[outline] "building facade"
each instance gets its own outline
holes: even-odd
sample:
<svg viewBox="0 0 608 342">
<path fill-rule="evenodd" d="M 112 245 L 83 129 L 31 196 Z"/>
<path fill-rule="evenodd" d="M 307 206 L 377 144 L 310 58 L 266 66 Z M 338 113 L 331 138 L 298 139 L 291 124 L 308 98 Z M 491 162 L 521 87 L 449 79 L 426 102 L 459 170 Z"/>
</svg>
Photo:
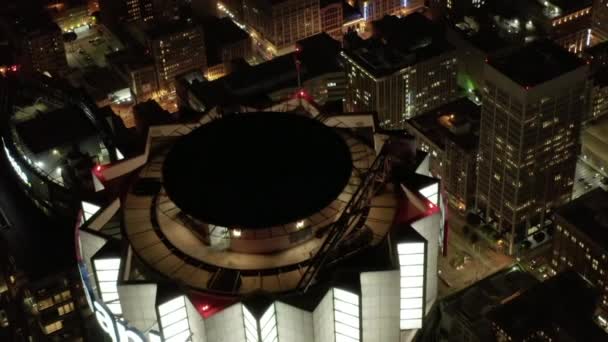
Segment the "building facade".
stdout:
<svg viewBox="0 0 608 342">
<path fill-rule="evenodd" d="M 154 19 L 154 15 L 153 0 L 99 0 L 99 7 L 101 19 L 109 28 L 114 28 L 123 23 L 137 22 L 140 21 L 147 22 Z"/>
<path fill-rule="evenodd" d="M 146 32 L 146 43 L 149 49 L 155 67 L 158 87 L 168 92 L 173 92 L 175 85 L 175 77 L 184 73 L 195 70 L 204 71 L 207 66 L 203 31 L 201 27 L 197 25 L 193 25 L 179 22 L 181 23 L 172 23 L 162 24 L 155 26 Z"/>
<path fill-rule="evenodd" d="M 61 29 L 45 14 L 34 14 L 30 16 L 23 14 L 12 17 L 5 17 L 0 20 L 0 24 L 12 47 L 18 69 L 30 73 L 40 73 L 47 72 L 53 75 L 65 76 L 68 71 L 68 67 Z"/>
<path fill-rule="evenodd" d="M 397 15 L 414 11 L 424 6 L 424 0 L 366 0 L 358 2 L 360 12 L 363 14 L 364 20 L 369 22 L 381 19 L 387 15 Z"/>
<path fill-rule="evenodd" d="M 244 19 L 244 23 L 254 30 L 258 36 L 269 44 L 261 48 L 268 50 L 261 53 L 273 55 L 281 55 L 292 50 L 297 41 L 319 33 L 321 32 L 321 21 L 320 0 L 245 0 L 243 4 Z"/>
<path fill-rule="evenodd" d="M 599 40 L 604 41 L 608 40 L 608 0 L 594 0 L 592 10 L 592 29 L 593 33 Z"/>
<path fill-rule="evenodd" d="M 419 114 L 436 108 L 457 98 L 457 65 L 456 50 L 432 31 L 437 28 L 420 14 L 413 14 L 405 18 L 387 17 L 375 24 L 385 23 L 387 27 L 384 31 L 388 35 L 369 38 L 360 46 L 348 49 L 342 52 L 347 80 L 347 90 L 345 100 L 345 108 L 349 111 L 368 111 L 373 110 L 379 112 L 379 119 L 382 127 L 393 129 L 403 129 L 407 120 Z M 405 32 L 399 36 L 389 36 L 388 32 Z"/>
<path fill-rule="evenodd" d="M 499 58 L 490 59 L 485 70 L 485 80 L 480 130 L 479 174 L 477 184 L 477 200 L 488 218 L 495 221 L 497 229 L 504 234 L 513 253 L 513 243 L 535 232 L 539 223 L 543 225 L 553 209 L 570 200 L 576 161 L 580 149 L 579 138 L 582 118 L 586 109 L 586 81 L 588 70 L 587 65 L 551 42 L 541 41 L 526 46 Z"/>
<path fill-rule="evenodd" d="M 586 279 L 595 285 L 601 294 L 600 298 L 604 319 L 608 319 L 608 282 L 607 278 L 608 266 L 608 246 L 604 237 L 604 233 L 608 222 L 608 205 L 608 191 L 601 189 L 596 189 L 574 200 L 570 203 L 558 209 L 555 215 L 556 228 L 553 240 L 551 265 L 558 272 L 571 269 L 582 275 Z"/>
<path fill-rule="evenodd" d="M 462 212 L 474 207 L 474 200 L 477 174 L 476 166 L 479 138 L 479 125 L 480 107 L 467 99 L 460 99 L 406 121 L 406 130 L 416 138 L 418 148 L 429 153 L 430 162 L 429 167 L 433 175 L 441 179 L 442 187 L 450 205 Z"/>
<path fill-rule="evenodd" d="M 336 40 L 341 41 L 343 37 L 342 26 L 344 22 L 343 7 L 342 1 L 322 1 L 320 10 L 321 24 L 321 31 L 326 33 Z"/>
</svg>

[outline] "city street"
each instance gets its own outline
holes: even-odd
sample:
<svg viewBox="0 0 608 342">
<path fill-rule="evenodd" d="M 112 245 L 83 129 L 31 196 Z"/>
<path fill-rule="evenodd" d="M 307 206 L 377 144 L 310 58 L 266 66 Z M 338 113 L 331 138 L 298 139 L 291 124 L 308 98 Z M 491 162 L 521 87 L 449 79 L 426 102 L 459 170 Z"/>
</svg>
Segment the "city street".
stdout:
<svg viewBox="0 0 608 342">
<path fill-rule="evenodd" d="M 456 214 L 452 214 L 449 219 L 450 223 L 448 246 L 448 253 L 447 257 L 440 256 L 438 266 L 440 271 L 439 296 L 442 297 L 448 295 L 468 286 L 477 281 L 504 268 L 509 266 L 514 262 L 513 258 L 494 251 L 487 247 L 486 243 L 480 239 L 476 244 L 472 244 L 467 237 L 463 236 L 462 229 L 465 223 L 463 218 Z"/>
<path fill-rule="evenodd" d="M 598 187 L 603 186 L 602 179 L 606 177 L 603 175 L 580 158 L 577 162 L 573 190 L 573 199 L 577 198 L 586 193 Z"/>
<path fill-rule="evenodd" d="M 65 47 L 68 64 L 71 68 L 82 69 L 93 66 L 104 67 L 108 64 L 104 55 L 124 48 L 118 39 L 111 34 L 103 25 L 96 25 L 85 31 L 78 33 L 78 38 L 76 41 L 65 43 Z"/>
</svg>

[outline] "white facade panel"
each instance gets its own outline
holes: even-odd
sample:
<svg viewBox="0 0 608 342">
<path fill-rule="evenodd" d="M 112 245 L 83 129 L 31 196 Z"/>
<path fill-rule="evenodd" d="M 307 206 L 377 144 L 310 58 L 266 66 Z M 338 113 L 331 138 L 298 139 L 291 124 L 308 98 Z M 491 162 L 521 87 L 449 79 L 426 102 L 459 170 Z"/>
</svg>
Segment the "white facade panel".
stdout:
<svg viewBox="0 0 608 342">
<path fill-rule="evenodd" d="M 128 285 L 118 285 L 118 291 L 120 298 L 120 302 L 124 319 L 133 327 L 140 331 L 146 331 L 151 327 L 157 325 L 157 316 L 155 308 L 155 303 L 157 291 L 157 284 L 130 284 Z"/>
<path fill-rule="evenodd" d="M 205 322 L 207 337 L 207 341 L 220 342 L 246 342 L 243 311 L 243 306 L 241 303 L 237 303 L 219 312 L 208 318 Z"/>
<path fill-rule="evenodd" d="M 187 298 L 182 295 L 163 303 L 158 306 L 159 319 L 163 337 L 166 342 L 179 342 L 188 341 L 191 334 L 186 305 Z"/>
<path fill-rule="evenodd" d="M 399 293 L 400 289 L 399 284 L 400 280 L 399 271 L 383 271 L 379 272 L 369 272 L 361 273 L 360 278 L 361 287 L 362 339 L 363 342 L 399 342 L 399 330 L 400 300 Z"/>
<path fill-rule="evenodd" d="M 359 299 L 359 295 L 337 288 L 333 288 L 334 303 L 334 325 L 336 337 L 336 341 L 343 341 L 356 342 L 360 341 L 360 320 Z"/>
<path fill-rule="evenodd" d="M 426 268 L 426 284 L 425 297 L 426 301 L 425 306 L 426 311 L 426 315 L 437 299 L 438 289 L 438 277 L 437 273 L 438 267 L 438 258 L 440 251 L 440 231 L 441 215 L 437 213 L 430 216 L 425 217 L 411 224 L 412 227 L 427 241 Z"/>
<path fill-rule="evenodd" d="M 96 259 L 93 261 L 95 269 L 95 274 L 98 281 L 99 292 L 103 303 L 109 308 L 113 315 L 121 315 L 122 313 L 117 285 L 121 260 L 120 258 L 105 258 L 103 259 Z"/>
<path fill-rule="evenodd" d="M 424 291 L 424 283 L 423 279 L 425 270 L 424 266 L 425 258 L 425 242 L 406 242 L 397 244 L 397 249 L 400 268 L 400 329 L 405 330 L 422 328 L 422 323 L 425 296 Z"/>
<path fill-rule="evenodd" d="M 95 275 L 93 271 L 94 269 L 92 263 L 92 257 L 107 243 L 107 239 L 87 232 L 88 231 L 78 230 L 79 244 L 79 249 L 80 255 L 85 264 L 86 268 L 88 272 L 89 283 L 91 287 L 91 292 L 93 292 L 88 294 L 95 297 L 97 290 L 97 283 Z M 91 310 L 93 310 L 92 303 L 89 303 Z M 86 284 L 83 288 L 87 289 Z"/>
<path fill-rule="evenodd" d="M 192 335 L 191 340 L 194 342 L 206 342 L 208 341 L 206 336 L 205 323 L 204 319 L 196 309 L 194 305 L 190 301 L 186 296 L 186 306 L 190 328 Z"/>
<path fill-rule="evenodd" d="M 275 302 L 279 342 L 309 342 L 314 341 L 313 322 L 313 313 L 279 302 Z"/>
<path fill-rule="evenodd" d="M 314 342 L 335 342 L 334 312 L 333 297 L 333 291 L 329 290 L 315 309 L 313 313 Z"/>
</svg>

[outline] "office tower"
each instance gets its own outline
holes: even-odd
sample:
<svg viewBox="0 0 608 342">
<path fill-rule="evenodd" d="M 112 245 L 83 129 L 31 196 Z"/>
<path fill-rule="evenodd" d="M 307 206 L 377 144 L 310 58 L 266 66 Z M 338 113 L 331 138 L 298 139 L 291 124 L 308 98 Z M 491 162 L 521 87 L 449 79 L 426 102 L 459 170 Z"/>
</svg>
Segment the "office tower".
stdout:
<svg viewBox="0 0 608 342">
<path fill-rule="evenodd" d="M 15 60 L 18 66 L 17 68 L 26 72 L 47 72 L 53 75 L 65 75 L 68 70 L 67 61 L 62 36 L 62 31 L 50 18 L 46 13 L 29 13 L 6 16 L 0 19 L 0 24 L 4 33 L 14 50 Z"/>
<path fill-rule="evenodd" d="M 283 54 L 292 50 L 296 41 L 317 34 L 321 32 L 320 6 L 320 0 L 274 0 L 270 1 L 262 0 L 245 0 L 243 5 L 244 15 L 244 22 L 254 30 L 259 37 L 268 43 L 264 48 L 268 51 L 262 51 L 275 56 Z"/>
<path fill-rule="evenodd" d="M 142 21 L 146 22 L 151 20 L 154 18 L 153 7 L 153 0 L 99 0 L 100 15 L 103 22 L 110 27 L 114 27 L 122 23 Z"/>
<path fill-rule="evenodd" d="M 202 70 L 206 68 L 206 62 L 203 32 L 200 26 L 181 22 L 164 23 L 156 25 L 145 31 L 147 45 L 155 65 L 157 76 L 157 81 L 159 88 L 168 91 L 174 90 L 175 77 L 186 72 L 194 70 Z"/>
<path fill-rule="evenodd" d="M 325 0 L 321 2 L 320 17 L 321 15 L 321 27 L 322 31 L 326 33 L 336 40 L 341 41 L 343 37 L 342 26 L 344 22 L 343 4 L 342 1 L 329 0 L 325 1 Z"/>
<path fill-rule="evenodd" d="M 608 40 L 608 0 L 594 0 L 592 10 L 592 29 L 593 33 L 596 37 L 602 41 Z"/>
<path fill-rule="evenodd" d="M 557 209 L 555 215 L 556 227 L 553 242 L 551 266 L 558 272 L 571 269 L 580 274 L 597 287 L 601 293 L 601 303 L 604 309 L 608 309 L 608 291 L 605 286 L 606 273 L 608 268 L 608 246 L 605 239 L 605 233 L 608 226 L 608 191 L 598 188 Z"/>
<path fill-rule="evenodd" d="M 342 53 L 347 75 L 347 91 L 344 105 L 348 111 L 365 111 L 374 110 L 378 112 L 381 126 L 385 128 L 394 129 L 404 128 L 406 120 L 419 114 L 433 109 L 453 100 L 458 96 L 456 76 L 457 66 L 456 50 L 448 43 L 436 25 L 422 15 L 417 13 L 401 18 L 389 16 L 373 23 L 376 34 L 371 38 L 357 43 Z"/>
<path fill-rule="evenodd" d="M 489 58 L 485 71 L 485 79 L 480 129 L 479 172 L 477 194 L 478 205 L 482 208 L 488 219 L 495 221 L 498 230 L 508 242 L 510 254 L 514 252 L 514 243 L 533 233 L 542 226 L 554 208 L 568 201 L 571 197 L 576 159 L 579 152 L 579 137 L 582 118 L 586 109 L 586 83 L 588 67 L 584 62 L 551 42 L 542 40 L 527 45 L 507 54 Z"/>
</svg>

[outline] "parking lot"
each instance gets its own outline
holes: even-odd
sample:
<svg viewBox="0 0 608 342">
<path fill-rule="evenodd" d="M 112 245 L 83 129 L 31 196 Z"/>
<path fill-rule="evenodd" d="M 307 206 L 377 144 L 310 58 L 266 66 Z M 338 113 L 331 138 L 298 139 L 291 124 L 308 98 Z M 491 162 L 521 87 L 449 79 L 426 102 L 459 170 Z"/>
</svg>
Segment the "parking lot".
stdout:
<svg viewBox="0 0 608 342">
<path fill-rule="evenodd" d="M 72 42 L 65 43 L 65 47 L 68 64 L 71 68 L 82 69 L 93 66 L 104 67 L 108 64 L 105 57 L 106 54 L 123 49 L 123 44 L 102 25 L 96 25 L 83 32 L 79 32 L 77 40 Z"/>
</svg>

